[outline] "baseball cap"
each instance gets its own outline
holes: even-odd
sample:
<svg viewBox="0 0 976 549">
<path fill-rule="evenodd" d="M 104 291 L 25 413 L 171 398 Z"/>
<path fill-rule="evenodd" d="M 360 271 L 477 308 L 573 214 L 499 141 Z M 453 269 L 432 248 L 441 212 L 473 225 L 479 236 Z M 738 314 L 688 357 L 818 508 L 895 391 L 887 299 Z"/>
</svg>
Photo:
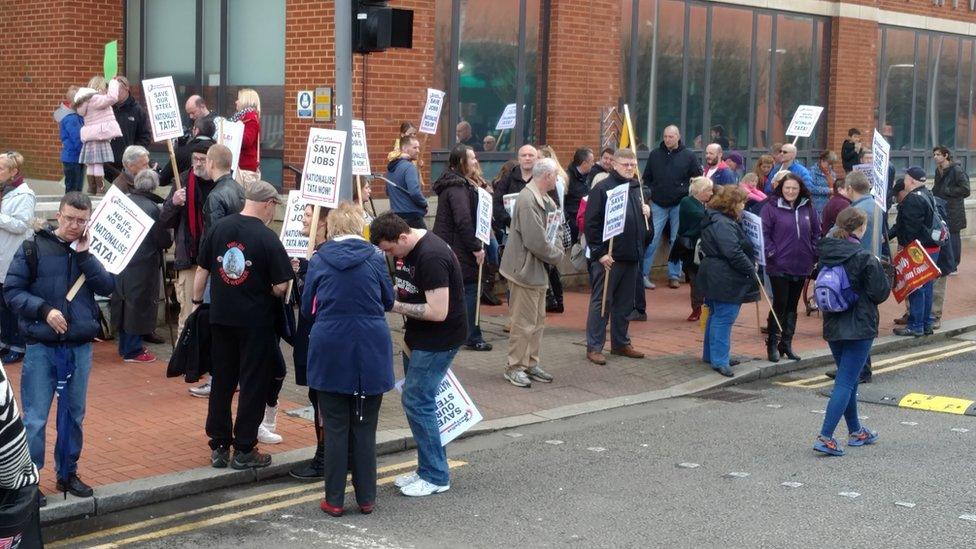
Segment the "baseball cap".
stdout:
<svg viewBox="0 0 976 549">
<path fill-rule="evenodd" d="M 261 202 L 265 202 L 269 200 L 273 200 L 278 204 L 282 203 L 279 193 L 270 183 L 258 180 L 248 184 L 245 189 L 245 197 L 247 201 Z"/>
<path fill-rule="evenodd" d="M 912 166 L 906 170 L 906 174 L 916 181 L 922 182 L 926 182 L 926 174 L 924 170 L 920 167 L 916 166 Z"/>
</svg>

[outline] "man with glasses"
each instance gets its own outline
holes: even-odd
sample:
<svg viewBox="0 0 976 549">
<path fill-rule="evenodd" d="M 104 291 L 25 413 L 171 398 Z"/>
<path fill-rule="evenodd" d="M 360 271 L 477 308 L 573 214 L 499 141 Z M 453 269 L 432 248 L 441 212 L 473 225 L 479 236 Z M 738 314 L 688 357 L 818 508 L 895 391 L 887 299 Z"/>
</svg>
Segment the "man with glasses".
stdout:
<svg viewBox="0 0 976 549">
<path fill-rule="evenodd" d="M 628 335 L 629 323 L 628 316 L 634 308 L 635 295 L 634 289 L 638 281 L 640 262 L 651 236 L 647 228 L 647 219 L 652 209 L 642 201 L 636 156 L 630 149 L 618 149 L 615 154 L 609 176 L 591 189 L 585 214 L 585 234 L 588 245 L 589 271 L 592 291 L 587 322 L 587 359 L 598 365 L 607 364 L 603 349 L 606 337 L 607 317 L 602 312 L 604 278 L 609 277 L 606 308 L 610 314 L 611 354 L 632 358 L 643 358 L 644 354 L 633 348 Z M 620 185 L 629 185 L 624 232 L 614 237 L 612 254 L 610 250 L 610 241 L 603 241 L 603 234 L 607 193 Z"/>
<path fill-rule="evenodd" d="M 58 406 L 68 406 L 69 426 L 59 426 L 54 450 L 57 490 L 69 492 L 78 497 L 91 497 L 94 491 L 77 476 L 77 464 L 82 448 L 82 421 L 85 414 L 88 380 L 92 359 L 92 340 L 99 334 L 100 326 L 94 294 L 109 296 L 114 290 L 114 278 L 89 251 L 89 237 L 85 229 L 92 213 L 91 199 L 79 192 L 68 192 L 61 200 L 56 218 L 59 226 L 55 229 L 46 228 L 37 232 L 33 241 L 26 241 L 17 251 L 6 278 L 3 291 L 8 306 L 17 314 L 21 331 L 27 342 L 21 381 L 21 401 L 24 411 L 24 420 L 31 457 L 38 469 L 43 469 L 45 454 L 45 429 L 56 387 L 60 385 Z M 66 292 L 83 274 L 86 279 L 72 300 L 66 300 Z"/>
<path fill-rule="evenodd" d="M 776 174 L 783 170 L 789 171 L 802 179 L 807 189 L 811 188 L 813 183 L 811 174 L 806 167 L 796 160 L 797 150 L 793 144 L 786 143 L 780 146 L 777 161 L 767 178 L 765 191 L 767 194 L 772 192 L 772 182 Z"/>
</svg>

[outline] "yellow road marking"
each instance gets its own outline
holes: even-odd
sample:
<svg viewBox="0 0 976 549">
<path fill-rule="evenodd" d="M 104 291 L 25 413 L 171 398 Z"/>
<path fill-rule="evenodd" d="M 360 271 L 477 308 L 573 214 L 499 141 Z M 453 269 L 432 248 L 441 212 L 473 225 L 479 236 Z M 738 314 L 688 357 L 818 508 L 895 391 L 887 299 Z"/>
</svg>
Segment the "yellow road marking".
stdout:
<svg viewBox="0 0 976 549">
<path fill-rule="evenodd" d="M 877 361 L 872 364 L 874 374 L 878 374 L 898 370 L 912 366 L 976 350 L 976 343 L 970 342 L 964 342 L 919 352 Z M 777 381 L 772 383 L 783 386 L 810 389 L 816 389 L 830 385 L 834 382 L 825 375 L 822 374 L 808 378 L 786 382 Z M 916 357 L 923 357 L 916 360 L 902 361 Z M 894 365 L 878 368 L 888 364 Z"/>
<path fill-rule="evenodd" d="M 146 520 L 54 542 L 46 545 L 50 548 L 54 548 L 133 531 L 197 515 L 245 505 L 271 499 L 314 491 L 323 491 L 322 481 L 311 484 L 287 488 L 259 494 L 205 507 Z M 413 460 L 378 468 L 376 473 L 381 474 L 416 466 L 416 460 Z"/>
<path fill-rule="evenodd" d="M 918 393 L 910 393 L 902 398 L 898 405 L 899 407 L 963 415 L 975 401 L 958 398 L 930 395 Z"/>
</svg>

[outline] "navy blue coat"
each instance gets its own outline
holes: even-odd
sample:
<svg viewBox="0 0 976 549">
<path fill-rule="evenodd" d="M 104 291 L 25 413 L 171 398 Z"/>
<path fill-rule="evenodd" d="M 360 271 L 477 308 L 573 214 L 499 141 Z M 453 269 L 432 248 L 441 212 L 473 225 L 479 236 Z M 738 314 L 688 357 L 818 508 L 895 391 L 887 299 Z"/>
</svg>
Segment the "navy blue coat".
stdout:
<svg viewBox="0 0 976 549">
<path fill-rule="evenodd" d="M 351 395 L 355 394 L 376 395 L 389 391 L 394 385 L 392 338 L 384 313 L 393 307 L 394 293 L 383 255 L 378 249 L 361 238 L 351 238 L 327 241 L 311 258 L 302 297 L 302 316 L 314 318 L 308 346 L 307 381 L 311 389 Z"/>
<path fill-rule="evenodd" d="M 16 252 L 3 286 L 4 299 L 13 312 L 18 316 L 19 327 L 27 342 L 48 344 L 69 343 L 77 344 L 91 342 L 98 334 L 100 329 L 97 305 L 93 294 L 108 296 L 114 291 L 114 279 L 90 252 L 77 253 L 70 249 L 69 245 L 59 240 L 49 228 L 36 232 L 35 241 L 37 256 L 36 278 L 32 278 L 30 269 L 23 246 Z M 59 335 L 47 324 L 46 317 L 53 308 L 61 311 L 67 321 L 68 329 L 66 333 Z M 67 292 L 82 273 L 86 276 L 86 281 L 70 304 L 66 299 Z"/>
</svg>

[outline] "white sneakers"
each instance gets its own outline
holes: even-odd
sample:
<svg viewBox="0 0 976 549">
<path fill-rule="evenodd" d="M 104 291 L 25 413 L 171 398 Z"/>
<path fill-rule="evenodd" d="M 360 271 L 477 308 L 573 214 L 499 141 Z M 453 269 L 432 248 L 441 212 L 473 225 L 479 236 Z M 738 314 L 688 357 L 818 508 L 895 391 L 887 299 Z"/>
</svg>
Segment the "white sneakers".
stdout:
<svg viewBox="0 0 976 549">
<path fill-rule="evenodd" d="M 210 394 L 211 390 L 211 380 L 209 377 L 206 382 L 201 385 L 194 387 L 189 388 L 188 390 L 191 395 L 192 396 L 200 398 L 208 398 Z"/>
<path fill-rule="evenodd" d="M 259 442 L 265 444 L 278 444 L 282 442 L 283 438 L 275 432 L 276 426 L 276 418 L 278 410 L 277 406 L 274 407 L 266 406 L 264 418 L 258 429 L 258 433 L 257 437 Z"/>
<path fill-rule="evenodd" d="M 444 486 L 438 486 L 424 480 L 415 472 L 399 476 L 395 479 L 394 483 L 400 490 L 403 495 L 413 497 L 420 497 L 445 492 L 450 489 L 450 485 Z"/>
</svg>

